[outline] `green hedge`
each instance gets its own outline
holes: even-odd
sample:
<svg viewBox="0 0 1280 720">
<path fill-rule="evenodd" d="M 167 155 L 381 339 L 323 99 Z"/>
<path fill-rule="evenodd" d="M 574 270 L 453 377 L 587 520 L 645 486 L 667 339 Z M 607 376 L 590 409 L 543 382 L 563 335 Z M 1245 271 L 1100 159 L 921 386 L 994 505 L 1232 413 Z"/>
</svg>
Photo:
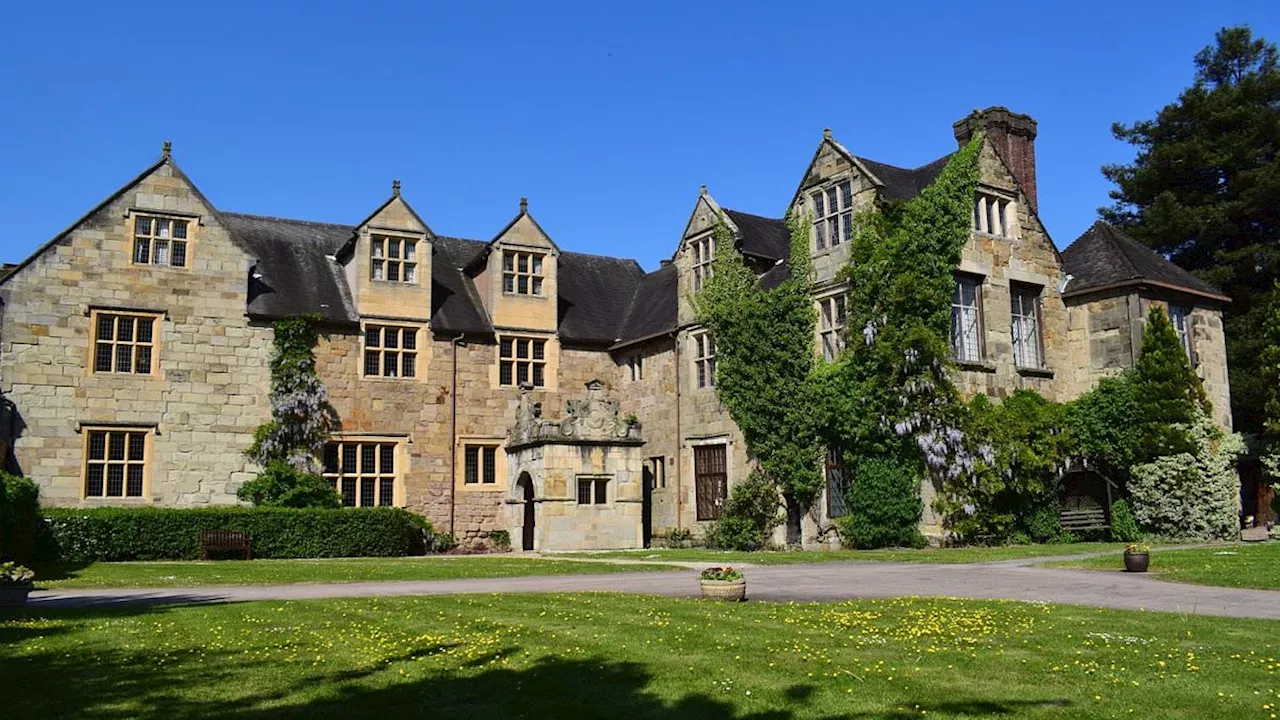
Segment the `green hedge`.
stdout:
<svg viewBox="0 0 1280 720">
<path fill-rule="evenodd" d="M 422 555 L 430 542 L 433 530 L 424 518 L 405 510 L 393 508 L 347 509 L 305 509 L 228 507 L 203 509 L 115 508 L 77 509 L 45 508 L 41 559 L 74 562 L 148 560 L 183 560 L 199 558 L 199 531 L 204 530 L 237 530 L 249 533 L 254 558 L 300 558 Z"/>
<path fill-rule="evenodd" d="M 0 561 L 14 561 L 26 564 L 31 558 L 35 546 L 40 514 L 38 499 L 38 487 L 28 479 L 0 472 Z"/>
</svg>

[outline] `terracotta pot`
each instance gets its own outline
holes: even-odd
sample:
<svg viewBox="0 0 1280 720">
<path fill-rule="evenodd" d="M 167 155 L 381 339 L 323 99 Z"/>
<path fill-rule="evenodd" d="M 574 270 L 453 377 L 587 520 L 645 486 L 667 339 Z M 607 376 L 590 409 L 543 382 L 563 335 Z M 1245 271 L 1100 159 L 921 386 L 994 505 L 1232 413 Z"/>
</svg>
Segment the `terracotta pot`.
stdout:
<svg viewBox="0 0 1280 720">
<path fill-rule="evenodd" d="M 735 601 L 745 601 L 746 579 L 727 581 L 700 579 L 702 598 Z"/>
<path fill-rule="evenodd" d="M 1127 572 L 1143 573 L 1147 571 L 1149 566 L 1149 553 L 1126 553 L 1124 556 L 1125 568 Z"/>
<path fill-rule="evenodd" d="M 28 595 L 32 589 L 31 584 L 24 584 L 20 585 L 0 585 L 0 607 L 23 607 L 27 605 Z"/>
</svg>

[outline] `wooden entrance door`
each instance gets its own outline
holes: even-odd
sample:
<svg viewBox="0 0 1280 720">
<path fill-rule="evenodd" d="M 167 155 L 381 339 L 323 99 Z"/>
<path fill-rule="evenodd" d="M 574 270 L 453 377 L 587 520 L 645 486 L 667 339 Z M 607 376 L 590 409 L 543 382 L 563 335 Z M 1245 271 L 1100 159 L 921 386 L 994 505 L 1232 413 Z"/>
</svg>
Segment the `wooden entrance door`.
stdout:
<svg viewBox="0 0 1280 720">
<path fill-rule="evenodd" d="M 534 550 L 535 516 L 534 490 L 532 481 L 528 473 L 522 473 L 517 483 L 522 488 L 524 504 L 523 511 L 522 540 L 522 548 L 525 552 Z"/>
</svg>

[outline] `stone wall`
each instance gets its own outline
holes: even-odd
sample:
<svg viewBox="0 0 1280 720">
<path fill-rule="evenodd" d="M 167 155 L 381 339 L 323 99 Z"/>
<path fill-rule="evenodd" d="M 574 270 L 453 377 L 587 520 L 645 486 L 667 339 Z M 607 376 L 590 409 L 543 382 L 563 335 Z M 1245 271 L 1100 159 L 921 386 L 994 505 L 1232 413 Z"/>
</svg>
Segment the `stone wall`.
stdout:
<svg viewBox="0 0 1280 720">
<path fill-rule="evenodd" d="M 615 370 L 614 395 L 620 402 L 620 412 L 625 417 L 634 413 L 642 424 L 645 443 L 642 449 L 645 462 L 662 457 L 663 469 L 652 492 L 652 519 L 655 537 L 680 526 L 678 503 L 681 480 L 678 454 L 677 367 L 674 339 L 665 337 L 634 345 L 614 353 Z M 643 378 L 636 381 L 631 380 L 627 359 L 633 355 L 640 355 L 643 363 Z M 680 366 L 679 373 L 687 374 L 688 370 Z"/>
<path fill-rule="evenodd" d="M 141 504 L 188 506 L 233 503 L 238 486 L 253 475 L 244 454 L 254 428 L 269 416 L 267 359 L 272 335 L 270 328 L 251 323 L 245 316 L 245 280 L 251 261 L 218 223 L 216 215 L 175 167 L 167 161 L 92 213 L 0 286 L 6 308 L 0 333 L 0 390 L 15 403 L 22 427 L 13 451 L 19 470 L 40 484 L 43 502 L 52 505 Z M 145 499 L 85 499 L 83 469 L 86 437 L 82 425 L 137 425 L 153 429 Z M 92 373 L 93 311 L 124 310 L 159 313 L 154 375 Z M 186 268 L 132 264 L 133 213 L 151 211 L 192 219 Z"/>
</svg>

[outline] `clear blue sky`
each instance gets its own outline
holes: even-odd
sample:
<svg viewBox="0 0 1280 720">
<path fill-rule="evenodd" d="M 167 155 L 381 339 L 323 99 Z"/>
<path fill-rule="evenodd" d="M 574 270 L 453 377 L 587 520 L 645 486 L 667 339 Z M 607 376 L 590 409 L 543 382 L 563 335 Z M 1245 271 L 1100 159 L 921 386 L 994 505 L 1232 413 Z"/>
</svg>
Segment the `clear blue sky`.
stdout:
<svg viewBox="0 0 1280 720">
<path fill-rule="evenodd" d="M 392 178 L 402 179 L 405 196 L 437 233 L 488 240 L 513 217 L 523 194 L 540 223 L 564 249 L 635 257 L 650 269 L 672 252 L 702 183 L 727 207 L 780 216 L 826 126 L 853 152 L 884 162 L 913 167 L 954 149 L 950 123 L 978 106 L 1005 105 L 1039 120 L 1038 159 L 1041 214 L 1057 244 L 1065 246 L 1091 223 L 1109 188 L 1098 167 L 1132 158 L 1132 149 L 1110 138 L 1110 123 L 1148 118 L 1192 81 L 1192 57 L 1222 25 L 1245 23 L 1272 42 L 1280 42 L 1280 2 L 929 3 L 871 2 L 471 3 L 184 3 L 15 3 L 6 8 L 0 72 L 0 261 L 19 261 L 158 157 L 163 139 L 173 139 L 177 162 L 220 209 L 344 223 L 357 223 L 388 195 Z"/>
</svg>

